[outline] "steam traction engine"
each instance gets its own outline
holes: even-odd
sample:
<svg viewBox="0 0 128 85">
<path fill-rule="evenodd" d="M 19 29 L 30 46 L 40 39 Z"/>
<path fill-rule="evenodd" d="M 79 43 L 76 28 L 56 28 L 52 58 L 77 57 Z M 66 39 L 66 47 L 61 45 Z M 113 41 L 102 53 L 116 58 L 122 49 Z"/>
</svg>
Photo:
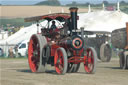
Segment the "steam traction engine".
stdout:
<svg viewBox="0 0 128 85">
<path fill-rule="evenodd" d="M 118 52 L 119 58 L 120 68 L 124 69 L 128 69 L 128 21 L 126 24 L 126 28 L 123 28 L 117 29 L 113 31 L 112 30 L 112 35 L 111 39 L 112 45 L 116 48 L 120 49 L 119 54 Z"/>
<path fill-rule="evenodd" d="M 85 43 L 81 36 L 83 35 L 78 35 L 77 31 L 76 33 L 77 27 L 77 18 L 78 20 L 77 12 L 78 8 L 73 7 L 71 8 L 70 9 L 70 14 L 66 13 L 60 13 L 50 14 L 42 16 L 27 18 L 24 20 L 28 22 L 33 21 L 38 21 L 43 19 L 48 21 L 48 26 L 41 29 L 41 33 L 39 33 L 32 35 L 29 43 L 28 54 L 28 59 L 30 68 L 32 72 L 45 72 L 47 63 L 48 64 L 51 64 L 51 66 L 55 66 L 55 69 L 58 74 L 64 74 L 67 72 L 77 72 L 79 69 L 81 61 L 82 62 L 84 63 L 84 67 L 86 72 L 89 73 L 95 73 L 96 69 L 97 55 L 95 51 L 92 47 L 86 48 L 84 48 L 84 43 Z M 54 20 L 56 20 L 60 22 L 64 22 L 62 27 L 58 27 L 55 29 L 51 29 L 50 26 L 50 22 Z M 37 25 L 38 27 L 38 24 Z"/>
</svg>

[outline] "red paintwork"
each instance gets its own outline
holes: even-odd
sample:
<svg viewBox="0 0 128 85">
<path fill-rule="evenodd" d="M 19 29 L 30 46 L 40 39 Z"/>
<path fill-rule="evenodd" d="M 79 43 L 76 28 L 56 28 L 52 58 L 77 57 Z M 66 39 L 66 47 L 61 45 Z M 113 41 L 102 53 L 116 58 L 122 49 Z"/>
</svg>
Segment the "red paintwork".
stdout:
<svg viewBox="0 0 128 85">
<path fill-rule="evenodd" d="M 35 36 L 32 36 L 32 38 L 30 39 L 30 42 L 29 42 L 29 47 L 28 47 L 28 62 L 29 62 L 29 66 L 32 72 L 36 72 L 38 68 L 37 64 L 40 61 L 39 59 L 40 58 L 40 55 L 39 55 L 40 54 L 39 48 L 36 47 L 33 47 L 36 46 L 36 44 L 38 44 L 38 41 L 37 38 Z M 33 56 L 33 52 L 37 50 L 38 51 L 38 56 Z M 35 45 L 33 46 L 33 45 Z"/>
<path fill-rule="evenodd" d="M 73 50 L 73 57 L 69 58 L 68 61 L 69 62 L 73 62 L 71 63 L 77 64 L 81 62 L 84 62 L 85 59 L 81 57 L 81 53 L 82 54 L 84 49 L 79 50 L 77 54 L 76 51 L 72 49 L 69 50 Z M 55 56 L 56 49 L 60 47 L 62 47 L 55 44 L 54 44 L 52 45 L 51 46 L 51 56 Z M 65 48 L 65 50 L 68 49 L 67 46 L 62 48 Z"/>
<path fill-rule="evenodd" d="M 68 59 L 68 61 L 69 63 L 71 62 L 75 64 L 77 64 L 81 62 L 84 62 L 85 61 L 85 58 L 82 58 L 81 55 L 83 53 L 84 49 L 79 50 L 78 53 L 76 51 L 70 48 L 68 48 L 68 46 L 66 45 L 66 41 L 65 42 L 63 42 L 63 45 L 61 45 L 60 46 L 55 43 L 55 44 L 53 44 L 51 45 L 51 56 L 55 56 L 55 53 L 57 48 L 62 47 L 65 48 L 65 51 L 66 49 L 72 50 L 73 51 L 73 57 L 72 57 Z M 47 39 L 47 42 L 51 42 L 51 39 L 50 38 L 46 38 Z M 52 41 L 53 42 L 53 41 Z M 65 43 L 65 44 L 64 44 Z"/>
<path fill-rule="evenodd" d="M 55 68 L 57 73 L 60 74 L 61 74 L 64 67 L 64 56 L 62 52 L 63 51 L 57 50 L 55 53 L 54 62 Z"/>
<path fill-rule="evenodd" d="M 114 6 L 110 6 L 105 8 L 107 9 L 105 10 L 110 11 L 114 11 L 115 10 Z"/>
<path fill-rule="evenodd" d="M 84 56 L 85 60 L 84 65 L 85 70 L 89 73 L 93 70 L 94 64 L 94 59 L 95 55 L 94 57 L 93 53 L 91 49 L 88 49 L 87 52 L 87 56 Z"/>
<path fill-rule="evenodd" d="M 61 74 L 64 67 L 64 57 L 63 53 L 59 50 L 57 49 L 61 47 L 64 48 L 65 51 L 68 51 L 72 54 L 69 56 L 67 56 L 67 60 L 68 59 L 66 63 L 71 63 L 78 64 L 82 62 L 84 63 L 84 67 L 85 69 L 88 73 L 92 71 L 94 64 L 94 60 L 93 58 L 93 54 L 91 49 L 88 49 L 86 53 L 88 54 L 86 56 L 82 55 L 84 51 L 83 44 L 84 44 L 82 40 L 78 38 L 75 39 L 74 40 L 72 35 L 65 35 L 62 37 L 59 32 L 60 30 L 58 29 L 62 27 L 59 27 L 54 30 L 51 30 L 48 25 L 48 29 L 46 28 L 45 28 L 41 30 L 42 34 L 46 38 L 47 42 L 46 46 L 48 45 L 49 47 L 49 49 L 46 48 L 47 49 L 46 52 L 47 53 L 50 53 L 50 57 L 49 55 L 45 56 L 48 63 L 52 65 L 54 63 L 55 68 L 57 73 L 60 74 Z M 38 69 L 38 64 L 40 61 L 40 56 L 43 56 L 41 55 L 40 54 L 40 50 L 41 49 L 45 50 L 45 49 L 41 48 L 40 48 L 39 41 L 36 37 L 37 36 L 32 36 L 30 40 L 28 51 L 28 59 L 30 68 L 32 72 L 36 72 Z M 40 16 L 28 18 L 25 19 L 26 22 L 36 21 L 38 22 L 40 20 L 48 20 L 48 24 L 51 20 L 57 20 L 61 22 L 65 20 L 65 23 L 67 19 L 69 21 L 68 23 L 67 25 L 69 28 L 69 25 L 68 24 L 71 24 L 73 25 L 73 20 L 72 18 L 71 20 L 71 15 L 68 13 L 53 13 L 55 14 L 51 14 Z M 75 19 L 79 19 L 79 17 L 74 16 Z M 80 44 L 75 41 L 78 40 L 80 41 Z M 71 11 L 73 12 L 76 13 L 78 12 L 76 11 Z M 76 10 L 76 8 L 73 8 L 73 10 Z M 36 33 L 39 34 L 41 33 Z M 54 57 L 54 62 L 53 60 Z M 73 18 L 73 14 L 72 17 Z M 49 50 L 50 49 L 50 52 L 49 51 Z M 47 59 L 48 57 L 48 61 Z M 62 39 L 63 38 L 65 39 Z M 43 55 L 43 52 L 42 53 Z M 92 57 L 89 56 L 92 56 Z M 51 57 L 53 58 L 50 58 Z M 67 67 L 66 68 L 67 70 Z"/>
<path fill-rule="evenodd" d="M 74 51 L 73 49 L 73 54 L 74 56 L 68 59 L 68 62 L 71 63 L 71 62 L 75 64 L 77 64 L 85 61 L 85 59 L 81 57 L 82 55 L 81 54 L 83 53 L 84 49 L 82 49 L 78 51 L 80 53 L 76 53 L 75 49 Z"/>
<path fill-rule="evenodd" d="M 84 49 L 83 48 L 77 52 L 80 52 L 78 53 L 74 50 L 73 49 L 73 54 L 79 56 L 81 56 L 82 52 L 83 54 Z"/>
<path fill-rule="evenodd" d="M 77 64 L 85 61 L 85 59 L 78 56 L 74 56 L 68 59 L 69 64 L 70 63 L 72 63 Z"/>
<path fill-rule="evenodd" d="M 58 18 L 69 19 L 71 17 L 69 13 L 52 13 L 54 14 L 50 14 L 39 16 L 27 18 L 23 19 L 26 21 L 24 22 L 29 22 L 43 20 L 43 19 L 46 20 L 50 21 L 53 20 L 60 20 L 58 21 L 63 20 Z M 77 16 L 77 20 L 79 20 L 79 16 Z"/>
<path fill-rule="evenodd" d="M 61 46 L 55 45 L 57 44 L 53 44 L 52 46 L 51 44 L 51 56 L 55 56 L 56 49 L 60 47 Z"/>
<path fill-rule="evenodd" d="M 30 22 L 35 21 L 44 20 L 42 19 L 50 21 L 55 19 L 56 20 L 60 20 L 58 21 L 63 20 L 59 18 L 67 19 L 70 18 L 70 14 L 68 13 L 52 13 L 54 14 L 50 14 L 39 16 L 27 18 L 25 18 L 25 22 Z"/>
<path fill-rule="evenodd" d="M 87 50 L 87 56 L 80 57 L 83 56 L 81 54 L 83 53 L 84 49 L 79 50 L 78 52 L 72 49 L 69 50 L 73 50 L 73 56 L 69 58 L 68 59 L 68 63 L 71 63 L 78 64 L 82 62 L 84 63 L 84 67 L 86 71 L 86 72 L 90 73 L 93 69 L 94 63 L 94 58 L 92 50 L 90 49 Z M 55 45 L 57 44 L 55 44 L 51 46 L 51 56 L 54 56 L 54 59 L 58 59 L 57 58 L 58 55 L 56 53 L 56 49 L 62 46 Z M 59 75 L 61 72 L 59 68 L 60 67 L 55 65 L 56 70 Z M 65 50 L 69 48 L 62 47 L 65 48 Z M 55 60 L 54 60 L 55 63 L 57 61 Z"/>
<path fill-rule="evenodd" d="M 51 14 L 42 16 L 42 19 L 48 19 L 48 18 L 52 20 L 56 19 L 58 17 L 64 17 L 62 18 L 66 19 L 70 18 L 70 15 L 67 13 L 54 13 L 56 14 Z"/>
<path fill-rule="evenodd" d="M 83 44 L 81 39 L 77 38 L 76 37 L 73 41 L 73 43 L 72 43 L 75 48 L 80 48 L 82 45 Z M 80 42 L 80 46 L 76 46 L 75 43 L 76 40 L 79 40 Z"/>
</svg>

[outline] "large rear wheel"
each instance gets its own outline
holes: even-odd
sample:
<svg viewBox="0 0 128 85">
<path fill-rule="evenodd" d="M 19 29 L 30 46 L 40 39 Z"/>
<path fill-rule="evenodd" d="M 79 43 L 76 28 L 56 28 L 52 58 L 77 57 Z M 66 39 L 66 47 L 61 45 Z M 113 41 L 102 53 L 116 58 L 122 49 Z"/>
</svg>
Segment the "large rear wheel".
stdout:
<svg viewBox="0 0 128 85">
<path fill-rule="evenodd" d="M 66 52 L 64 48 L 58 48 L 55 53 L 54 60 L 54 65 L 57 73 L 60 74 L 65 74 L 67 70 L 67 56 Z"/>
<path fill-rule="evenodd" d="M 28 52 L 28 58 L 29 66 L 32 72 L 45 72 L 45 63 L 46 63 L 43 58 L 42 55 L 42 48 L 45 47 L 43 46 L 47 44 L 46 38 L 45 37 L 40 35 L 41 34 L 36 34 L 32 35 L 32 36 L 29 43 Z"/>
<path fill-rule="evenodd" d="M 100 57 L 102 62 L 109 62 L 111 59 L 112 54 L 112 50 L 109 44 L 102 44 L 100 48 Z"/>
<path fill-rule="evenodd" d="M 86 57 L 85 55 L 85 60 L 84 65 L 85 71 L 88 73 L 95 73 L 96 71 L 96 66 L 97 60 L 97 56 L 96 52 L 94 48 L 90 47 L 89 49 L 88 47 L 86 51 L 87 55 Z"/>
</svg>

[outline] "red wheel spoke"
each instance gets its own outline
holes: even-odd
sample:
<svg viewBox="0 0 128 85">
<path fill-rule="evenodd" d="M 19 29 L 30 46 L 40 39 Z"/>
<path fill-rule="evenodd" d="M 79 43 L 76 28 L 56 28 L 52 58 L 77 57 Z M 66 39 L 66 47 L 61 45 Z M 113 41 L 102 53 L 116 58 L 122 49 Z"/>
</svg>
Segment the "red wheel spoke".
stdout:
<svg viewBox="0 0 128 85">
<path fill-rule="evenodd" d="M 60 64 L 63 64 L 63 59 L 61 55 L 60 60 Z"/>
<path fill-rule="evenodd" d="M 63 68 L 62 64 L 59 64 L 60 73 L 61 72 L 63 71 Z"/>
<path fill-rule="evenodd" d="M 85 69 L 87 73 L 91 73 L 93 70 L 94 65 L 93 67 L 94 64 L 94 60 L 93 57 L 94 59 L 93 53 L 91 49 L 88 49 L 87 52 L 87 58 L 86 59 L 88 60 L 85 60 L 84 65 Z"/>
<path fill-rule="evenodd" d="M 62 74 L 66 72 L 64 65 L 64 53 L 62 49 L 59 49 L 55 52 L 54 61 L 56 71 L 58 74 Z M 67 59 L 66 60 L 67 62 Z M 67 66 L 67 65 L 66 64 L 66 66 Z M 67 68 L 66 67 L 66 69 L 67 69 Z"/>
<path fill-rule="evenodd" d="M 92 63 L 92 58 L 90 57 L 89 56 L 88 61 L 89 64 Z"/>
<path fill-rule="evenodd" d="M 40 53 L 39 49 L 40 51 L 39 46 L 39 44 L 37 43 L 39 43 L 37 39 L 38 38 L 34 36 L 30 39 L 29 46 L 28 50 L 29 52 L 28 53 L 29 57 L 28 55 L 29 59 L 28 57 L 29 61 L 29 64 L 32 71 L 32 72 L 36 72 L 38 68 L 38 65 L 40 61 L 39 60 L 40 56 L 39 52 Z"/>
</svg>

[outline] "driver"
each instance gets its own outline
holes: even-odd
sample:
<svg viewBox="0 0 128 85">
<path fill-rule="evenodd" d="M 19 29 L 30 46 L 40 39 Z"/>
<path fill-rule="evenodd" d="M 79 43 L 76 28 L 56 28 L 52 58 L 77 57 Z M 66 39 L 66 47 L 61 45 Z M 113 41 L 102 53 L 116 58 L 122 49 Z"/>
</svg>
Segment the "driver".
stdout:
<svg viewBox="0 0 128 85">
<path fill-rule="evenodd" d="M 55 21 L 52 21 L 51 29 L 54 30 L 57 28 L 55 24 Z"/>
</svg>

